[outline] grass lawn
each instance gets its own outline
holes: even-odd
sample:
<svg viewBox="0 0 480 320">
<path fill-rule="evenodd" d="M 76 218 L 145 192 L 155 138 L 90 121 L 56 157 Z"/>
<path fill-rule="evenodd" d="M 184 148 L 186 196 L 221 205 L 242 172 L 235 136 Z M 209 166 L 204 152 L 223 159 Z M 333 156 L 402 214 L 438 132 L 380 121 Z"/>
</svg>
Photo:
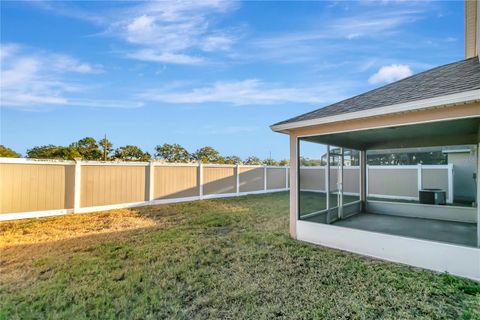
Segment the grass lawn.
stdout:
<svg viewBox="0 0 480 320">
<path fill-rule="evenodd" d="M 102 318 L 159 319 L 163 318 L 192 319 L 226 318 L 233 319 L 307 318 L 344 319 L 372 318 L 391 319 L 480 319 L 480 284 L 451 276 L 371 259 L 292 240 L 288 235 L 288 197 L 286 193 L 272 194 L 186 203 L 30 220 L 0 223 L 0 319 L 59 318 Z"/>
</svg>

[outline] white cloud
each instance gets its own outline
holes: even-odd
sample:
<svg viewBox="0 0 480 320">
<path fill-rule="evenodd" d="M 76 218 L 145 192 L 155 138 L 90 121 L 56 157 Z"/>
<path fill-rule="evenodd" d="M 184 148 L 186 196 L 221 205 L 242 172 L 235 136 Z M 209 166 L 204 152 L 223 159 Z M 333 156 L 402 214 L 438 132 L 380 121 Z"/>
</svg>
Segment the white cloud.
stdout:
<svg viewBox="0 0 480 320">
<path fill-rule="evenodd" d="M 139 102 L 81 99 L 72 97 L 72 93 L 85 91 L 86 87 L 73 80 L 65 80 L 79 74 L 93 74 L 103 72 L 102 66 L 94 66 L 85 62 L 81 62 L 70 56 L 40 51 L 14 44 L 2 44 L 0 79 L 0 101 L 1 107 L 19 108 L 26 110 L 33 110 L 40 107 L 65 105 L 77 106 L 114 107 L 124 108 L 141 106 Z"/>
<path fill-rule="evenodd" d="M 381 67 L 378 71 L 369 78 L 368 82 L 372 84 L 383 83 L 388 83 L 400 80 L 407 77 L 411 76 L 413 73 L 408 65 L 396 64 Z"/>
<path fill-rule="evenodd" d="M 127 8 L 124 13 L 111 18 L 110 24 L 107 33 L 116 35 L 135 47 L 127 50 L 126 57 L 146 61 L 179 64 L 197 64 L 205 62 L 205 58 L 198 56 L 202 53 L 224 51 L 229 50 L 235 41 L 235 37 L 224 30 L 215 30 L 213 17 L 228 11 L 235 7 L 235 3 L 228 1 L 208 0 L 204 1 L 158 1 Z M 196 56 L 191 52 L 197 52 Z"/>
<path fill-rule="evenodd" d="M 278 104 L 290 102 L 316 104 L 330 102 L 343 98 L 345 90 L 347 86 L 345 82 L 343 86 L 330 83 L 326 84 L 319 84 L 318 87 L 302 87 L 296 88 L 266 83 L 256 79 L 246 79 L 248 80 L 225 82 L 217 82 L 211 85 L 202 87 L 179 90 L 174 87 L 175 91 L 169 88 L 162 88 L 155 90 L 149 90 L 142 93 L 140 97 L 146 100 L 178 104 L 226 103 L 237 105 L 270 104 Z"/>
<path fill-rule="evenodd" d="M 127 57 L 143 61 L 160 62 L 178 64 L 194 65 L 204 63 L 204 58 L 192 56 L 188 55 L 171 53 L 166 52 L 162 53 L 163 52 L 158 52 L 152 49 L 142 49 L 127 54 Z"/>
</svg>

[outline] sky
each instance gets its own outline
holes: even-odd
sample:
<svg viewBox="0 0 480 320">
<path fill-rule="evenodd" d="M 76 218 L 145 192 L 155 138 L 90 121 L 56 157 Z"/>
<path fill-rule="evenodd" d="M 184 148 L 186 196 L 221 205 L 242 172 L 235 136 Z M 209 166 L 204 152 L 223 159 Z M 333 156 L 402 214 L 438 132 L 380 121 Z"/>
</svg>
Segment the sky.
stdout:
<svg viewBox="0 0 480 320">
<path fill-rule="evenodd" d="M 270 125 L 434 67 L 463 59 L 464 49 L 463 1 L 446 2 L 420 1 L 324 1 L 240 2 L 204 0 L 158 2 L 116 1 L 1 1 L 0 143 L 25 155 L 27 149 L 45 144 L 67 145 L 86 136 L 100 139 L 106 134 L 116 147 L 133 144 L 153 154 L 155 145 L 178 142 L 192 152 L 203 146 L 212 146 L 225 155 L 269 157 L 283 159 L 289 156 L 288 136 L 270 131 Z"/>
</svg>

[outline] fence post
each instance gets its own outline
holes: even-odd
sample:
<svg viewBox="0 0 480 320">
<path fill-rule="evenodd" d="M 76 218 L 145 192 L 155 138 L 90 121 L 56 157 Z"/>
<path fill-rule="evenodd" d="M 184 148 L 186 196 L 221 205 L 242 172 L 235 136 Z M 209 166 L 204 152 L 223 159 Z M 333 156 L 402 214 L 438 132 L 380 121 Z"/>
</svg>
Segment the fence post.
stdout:
<svg viewBox="0 0 480 320">
<path fill-rule="evenodd" d="M 264 165 L 264 192 L 267 192 L 267 167 L 268 166 Z"/>
<path fill-rule="evenodd" d="M 454 189 L 453 182 L 454 177 L 453 172 L 453 163 L 449 163 L 448 166 L 448 194 L 447 203 L 453 203 L 453 193 Z"/>
<path fill-rule="evenodd" d="M 417 167 L 417 173 L 418 191 L 420 191 L 422 188 L 423 183 L 422 182 L 422 165 L 420 162 Z M 419 193 L 417 195 L 418 199 L 416 200 L 419 200 Z"/>
<path fill-rule="evenodd" d="M 287 165 L 285 168 L 285 189 L 288 190 L 289 188 L 289 174 L 288 176 L 289 171 L 289 167 Z"/>
<path fill-rule="evenodd" d="M 79 211 L 81 202 L 81 159 L 77 158 L 75 160 L 75 167 L 74 188 L 74 199 L 73 212 L 76 213 Z"/>
<path fill-rule="evenodd" d="M 199 177 L 199 198 L 202 199 L 203 199 L 203 165 L 200 159 L 198 163 Z"/>
<path fill-rule="evenodd" d="M 239 195 L 240 191 L 240 174 L 239 170 L 240 170 L 239 164 L 236 164 L 235 170 L 236 178 L 236 192 L 237 196 Z"/>
<path fill-rule="evenodd" d="M 153 201 L 154 199 L 154 162 L 152 161 L 149 162 L 148 179 L 149 179 L 148 184 L 148 201 Z"/>
</svg>

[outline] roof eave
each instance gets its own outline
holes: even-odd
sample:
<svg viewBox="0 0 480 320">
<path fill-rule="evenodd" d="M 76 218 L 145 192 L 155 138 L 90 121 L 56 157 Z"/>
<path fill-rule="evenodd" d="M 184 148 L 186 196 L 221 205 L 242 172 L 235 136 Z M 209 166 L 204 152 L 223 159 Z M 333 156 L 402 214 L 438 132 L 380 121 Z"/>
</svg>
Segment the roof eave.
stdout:
<svg viewBox="0 0 480 320">
<path fill-rule="evenodd" d="M 405 112 L 444 106 L 469 103 L 473 102 L 480 101 L 480 89 L 475 89 L 477 90 L 466 91 L 454 94 L 446 95 L 427 99 L 417 100 L 409 102 L 380 107 L 354 112 L 344 113 L 337 115 L 318 118 L 314 119 L 276 124 L 269 127 L 275 132 L 288 133 L 293 129 L 337 122 L 365 118 L 374 116 L 385 115 L 402 112 Z"/>
</svg>

